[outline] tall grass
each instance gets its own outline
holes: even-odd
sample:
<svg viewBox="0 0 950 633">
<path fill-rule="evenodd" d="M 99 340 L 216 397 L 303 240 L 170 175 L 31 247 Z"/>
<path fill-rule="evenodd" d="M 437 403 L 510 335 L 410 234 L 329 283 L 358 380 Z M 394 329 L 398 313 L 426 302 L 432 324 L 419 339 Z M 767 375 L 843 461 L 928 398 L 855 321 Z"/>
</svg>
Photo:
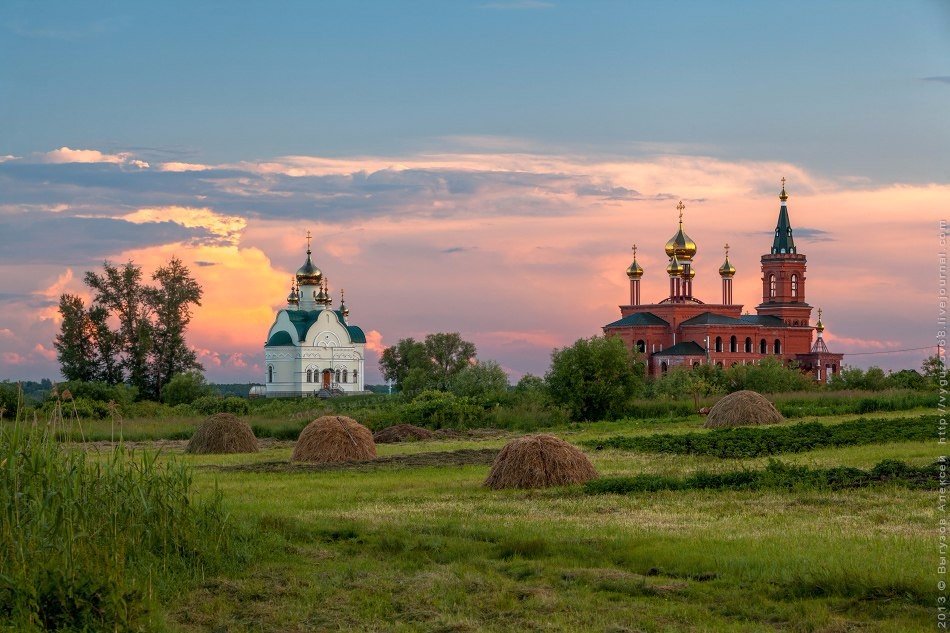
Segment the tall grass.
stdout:
<svg viewBox="0 0 950 633">
<path fill-rule="evenodd" d="M 64 429 L 61 410 L 46 424 L 17 422 L 0 426 L 0 627 L 19 631 L 48 630 L 133 631 L 155 628 L 154 603 L 206 574 L 240 558 L 249 541 L 233 532 L 218 493 L 200 501 L 194 497 L 191 473 L 181 464 L 159 462 L 157 454 L 135 453 L 121 446 L 107 454 L 92 455 L 56 441 Z"/>
</svg>

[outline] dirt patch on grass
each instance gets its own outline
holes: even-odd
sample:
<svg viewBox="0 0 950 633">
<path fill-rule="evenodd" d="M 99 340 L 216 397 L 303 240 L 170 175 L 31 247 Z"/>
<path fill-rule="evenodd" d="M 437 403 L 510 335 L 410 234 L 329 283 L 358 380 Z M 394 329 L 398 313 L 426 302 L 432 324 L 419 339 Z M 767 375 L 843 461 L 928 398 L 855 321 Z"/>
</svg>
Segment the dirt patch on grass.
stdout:
<svg viewBox="0 0 950 633">
<path fill-rule="evenodd" d="M 189 440 L 163 440 L 126 441 L 121 443 L 125 448 L 136 450 L 160 450 L 164 452 L 171 452 L 184 453 Z M 70 445 L 86 450 L 108 452 L 119 446 L 121 442 L 107 441 L 74 442 Z M 296 442 L 271 438 L 259 438 L 258 442 L 261 450 L 292 447 Z"/>
<path fill-rule="evenodd" d="M 348 470 L 375 470 L 383 468 L 406 468 L 436 466 L 488 465 L 492 463 L 499 450 L 487 449 L 462 449 L 453 451 L 416 453 L 414 454 L 379 457 L 370 461 L 322 464 L 281 461 L 271 461 L 234 465 L 206 465 L 199 468 L 229 472 L 302 472 Z"/>
</svg>

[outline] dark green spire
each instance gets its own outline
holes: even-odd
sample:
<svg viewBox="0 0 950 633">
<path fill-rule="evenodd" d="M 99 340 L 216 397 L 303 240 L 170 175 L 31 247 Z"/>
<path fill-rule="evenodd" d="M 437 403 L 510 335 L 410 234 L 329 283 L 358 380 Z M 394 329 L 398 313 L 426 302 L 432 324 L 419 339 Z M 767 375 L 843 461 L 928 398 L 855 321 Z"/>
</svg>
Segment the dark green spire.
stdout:
<svg viewBox="0 0 950 633">
<path fill-rule="evenodd" d="M 782 178 L 782 189 L 780 196 L 781 205 L 772 248 L 770 254 L 793 254 L 797 253 L 793 237 L 793 233 L 786 205 L 788 197 L 784 186 L 786 178 Z"/>
</svg>

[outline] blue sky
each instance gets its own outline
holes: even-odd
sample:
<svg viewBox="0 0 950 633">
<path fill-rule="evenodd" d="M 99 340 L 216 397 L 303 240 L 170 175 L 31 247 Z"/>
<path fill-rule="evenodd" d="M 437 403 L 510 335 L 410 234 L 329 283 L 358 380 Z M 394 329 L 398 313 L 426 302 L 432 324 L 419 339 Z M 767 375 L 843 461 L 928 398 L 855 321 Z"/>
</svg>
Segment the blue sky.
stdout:
<svg viewBox="0 0 950 633">
<path fill-rule="evenodd" d="M 942 150 L 950 141 L 945 115 L 950 99 L 950 2 L 549 2 L 516 0 L 489 2 L 243 2 L 65 3 L 5 2 L 0 10 L 0 106 L 0 150 L 15 155 L 62 146 L 137 151 L 144 155 L 223 161 L 291 154 L 354 155 L 453 148 L 468 137 L 518 138 L 544 149 L 580 148 L 626 155 L 653 149 L 759 159 L 781 157 L 830 172 L 874 179 L 928 181 L 947 172 Z"/>
<path fill-rule="evenodd" d="M 370 336 L 366 378 L 377 381 L 375 354 L 400 338 L 456 329 L 517 377 L 526 372 L 544 373 L 551 349 L 600 332 L 625 300 L 630 244 L 639 242 L 646 302 L 665 297 L 663 245 L 675 229 L 677 200 L 685 200 L 687 232 L 699 243 L 697 294 L 715 300 L 724 241 L 733 245 L 736 299 L 752 311 L 761 298 L 759 257 L 770 246 L 780 177 L 788 177 L 792 222 L 809 263 L 808 302 L 824 308 L 828 344 L 858 366 L 917 367 L 929 351 L 881 355 L 877 353 L 933 344 L 936 226 L 950 193 L 950 2 L 565 2 L 557 0 L 475 0 L 468 2 L 4 2 L 0 14 L 0 379 L 55 377 L 56 302 L 61 292 L 84 292 L 81 274 L 105 259 L 138 262 L 149 271 L 176 255 L 192 267 L 207 292 L 191 336 L 212 380 L 260 380 L 262 339 L 301 261 L 305 230 L 313 230 L 315 258 L 335 288 L 344 287 L 353 318 Z"/>
</svg>

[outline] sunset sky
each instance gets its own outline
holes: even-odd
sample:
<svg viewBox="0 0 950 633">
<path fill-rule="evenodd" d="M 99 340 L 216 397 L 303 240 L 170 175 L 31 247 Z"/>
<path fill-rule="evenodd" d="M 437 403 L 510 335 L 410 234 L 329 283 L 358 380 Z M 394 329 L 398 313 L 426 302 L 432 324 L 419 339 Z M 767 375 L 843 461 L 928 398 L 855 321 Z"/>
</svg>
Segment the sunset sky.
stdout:
<svg viewBox="0 0 950 633">
<path fill-rule="evenodd" d="M 497 359 L 514 379 L 547 369 L 551 349 L 600 332 L 628 298 L 626 270 L 634 241 L 644 268 L 643 300 L 650 303 L 666 296 L 664 243 L 676 231 L 676 203 L 685 201 L 685 231 L 697 242 L 695 295 L 712 303 L 720 299 L 718 270 L 728 240 L 736 274 L 734 297 L 751 312 L 761 299 L 759 258 L 770 246 L 784 176 L 798 251 L 808 256 L 807 301 L 824 309 L 828 346 L 859 367 L 914 368 L 933 350 L 877 354 L 936 344 L 938 228 L 950 201 L 950 2 L 572 2 L 532 0 L 440 2 L 135 3 L 2 2 L 0 11 L 0 379 L 59 378 L 52 342 L 59 327 L 55 306 L 62 291 L 84 293 L 82 274 L 107 260 L 142 264 L 149 274 L 174 254 L 187 262 L 206 292 L 189 334 L 212 381 L 261 382 L 264 337 L 304 257 L 306 230 L 314 233 L 314 256 L 336 296 L 345 287 L 351 318 L 368 332 L 367 383 L 378 382 L 377 353 L 400 338 L 454 330 L 476 343 L 481 358 Z"/>
</svg>

